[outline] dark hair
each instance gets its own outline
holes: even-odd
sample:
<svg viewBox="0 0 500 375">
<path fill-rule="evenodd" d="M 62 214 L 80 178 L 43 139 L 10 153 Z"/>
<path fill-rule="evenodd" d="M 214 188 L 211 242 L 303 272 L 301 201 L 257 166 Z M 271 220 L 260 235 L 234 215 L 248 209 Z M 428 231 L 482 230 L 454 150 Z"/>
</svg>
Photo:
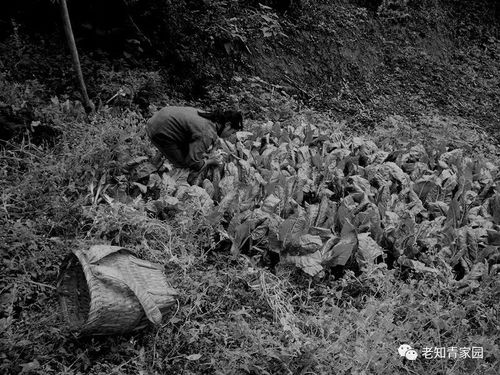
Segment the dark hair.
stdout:
<svg viewBox="0 0 500 375">
<path fill-rule="evenodd" d="M 211 112 L 202 112 L 198 111 L 198 115 L 220 125 L 224 125 L 229 122 L 232 128 L 236 130 L 243 130 L 243 116 L 241 112 L 233 110 L 229 110 L 223 111 L 218 109 Z"/>
</svg>

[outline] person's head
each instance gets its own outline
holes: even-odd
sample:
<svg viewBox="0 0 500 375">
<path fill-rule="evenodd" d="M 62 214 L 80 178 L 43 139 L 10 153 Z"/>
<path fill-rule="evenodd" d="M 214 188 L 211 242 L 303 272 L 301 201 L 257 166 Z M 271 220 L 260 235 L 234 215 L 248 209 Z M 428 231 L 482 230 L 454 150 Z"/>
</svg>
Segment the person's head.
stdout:
<svg viewBox="0 0 500 375">
<path fill-rule="evenodd" d="M 235 132 L 243 129 L 243 116 L 241 112 L 233 110 L 228 110 L 224 111 L 220 110 L 216 110 L 212 112 L 198 112 L 199 115 L 215 123 L 216 124 L 217 132 L 218 136 L 222 138 L 227 138 Z"/>
</svg>

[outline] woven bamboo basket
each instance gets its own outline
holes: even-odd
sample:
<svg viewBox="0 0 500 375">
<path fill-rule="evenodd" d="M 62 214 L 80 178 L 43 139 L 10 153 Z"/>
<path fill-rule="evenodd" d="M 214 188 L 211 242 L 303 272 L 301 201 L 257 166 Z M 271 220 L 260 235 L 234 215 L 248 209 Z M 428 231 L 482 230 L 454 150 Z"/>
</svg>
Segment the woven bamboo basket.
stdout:
<svg viewBox="0 0 500 375">
<path fill-rule="evenodd" d="M 63 262 L 57 286 L 62 312 L 72 331 L 79 335 L 101 335 L 120 334 L 140 330 L 150 323 L 160 324 L 164 315 L 171 311 L 171 307 L 176 303 L 177 291 L 170 286 L 165 276 L 161 265 L 139 259 L 129 250 L 117 246 L 98 245 L 84 251 L 77 249 L 73 250 Z"/>
</svg>

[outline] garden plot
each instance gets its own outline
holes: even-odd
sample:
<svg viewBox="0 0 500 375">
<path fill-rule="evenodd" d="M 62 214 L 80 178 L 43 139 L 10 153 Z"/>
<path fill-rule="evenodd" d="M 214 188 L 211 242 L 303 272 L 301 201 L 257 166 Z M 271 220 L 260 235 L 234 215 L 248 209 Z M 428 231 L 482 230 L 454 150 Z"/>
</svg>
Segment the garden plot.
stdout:
<svg viewBox="0 0 500 375">
<path fill-rule="evenodd" d="M 428 149 L 422 144 L 409 145 L 406 149 L 381 149 L 374 142 L 358 137 L 348 137 L 325 126 L 317 126 L 303 121 L 299 127 L 286 127 L 270 122 L 254 126 L 251 132 L 240 132 L 230 141 L 221 141 L 226 163 L 222 170 L 211 171 L 209 176 L 200 176 L 192 187 L 187 182 L 187 173 L 150 174 L 147 186 L 142 185 L 142 192 L 146 193 L 148 188 L 161 188 L 160 198 L 147 201 L 148 210 L 156 215 L 167 209 L 178 209 L 188 202 L 200 209 L 222 236 L 231 239 L 233 254 L 243 253 L 259 258 L 274 252 L 281 262 L 292 263 L 313 277 L 336 265 L 364 270 L 381 261 L 407 267 L 419 272 L 433 273 L 445 278 L 466 277 L 460 284 L 475 287 L 477 278 L 498 272 L 500 237 L 500 187 L 497 166 L 487 161 L 467 158 L 461 149 Z"/>
</svg>

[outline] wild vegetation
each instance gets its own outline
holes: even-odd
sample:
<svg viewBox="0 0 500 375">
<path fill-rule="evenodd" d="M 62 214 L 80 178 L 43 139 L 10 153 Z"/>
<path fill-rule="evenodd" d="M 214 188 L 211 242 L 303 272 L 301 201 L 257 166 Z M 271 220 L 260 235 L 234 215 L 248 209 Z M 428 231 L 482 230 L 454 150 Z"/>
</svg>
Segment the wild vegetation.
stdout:
<svg viewBox="0 0 500 375">
<path fill-rule="evenodd" d="M 71 74 L 69 56 L 61 51 L 64 39 L 46 25 L 25 23 L 32 13 L 17 14 L 15 7 L 2 22 L 0 88 L 1 120 L 28 125 L 26 130 L 15 131 L 0 145 L 1 207 L 0 353 L 2 373 L 133 374 L 493 374 L 500 372 L 500 195 L 498 129 L 500 46 L 493 2 L 423 1 L 294 2 L 293 6 L 276 9 L 276 3 L 209 1 L 150 2 L 124 1 L 127 8 L 113 8 L 129 24 L 128 35 L 98 18 L 86 23 L 92 2 L 69 4 L 90 95 L 98 109 L 89 118 L 83 109 Z M 160 327 L 152 327 L 131 336 L 75 338 L 60 315 L 55 287 L 59 265 L 71 248 L 103 243 L 128 247 L 145 259 L 164 264 L 167 277 L 181 293 L 178 306 Z M 186 104 L 207 107 L 237 104 L 247 115 L 245 130 L 221 145 L 227 164 L 212 176 L 200 176 L 197 187 L 185 184 L 184 176 L 153 167 L 154 150 L 146 137 L 143 125 L 150 114 L 165 104 Z M 434 357 L 436 348 L 473 348 L 483 348 L 482 358 Z M 402 343 L 418 350 L 419 358 L 413 362 L 397 354 Z M 50 19 L 52 8 L 33 1 Z M 102 4 L 101 17 L 112 9 Z M 430 347 L 433 358 L 423 356 Z"/>
</svg>

